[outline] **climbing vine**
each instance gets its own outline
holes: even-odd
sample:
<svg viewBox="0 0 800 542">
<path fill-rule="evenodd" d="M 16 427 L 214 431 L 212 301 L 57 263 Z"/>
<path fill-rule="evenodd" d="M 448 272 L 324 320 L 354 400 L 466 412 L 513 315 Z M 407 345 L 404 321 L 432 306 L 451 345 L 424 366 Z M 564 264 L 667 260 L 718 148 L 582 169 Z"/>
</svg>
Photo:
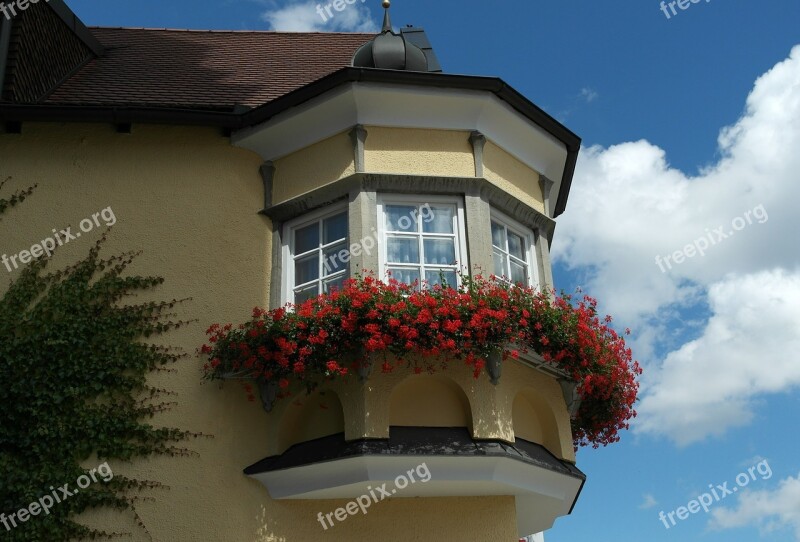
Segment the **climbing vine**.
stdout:
<svg viewBox="0 0 800 542">
<path fill-rule="evenodd" d="M 90 509 L 109 508 L 132 511 L 142 529 L 147 529 L 136 514 L 134 504 L 142 490 L 161 486 L 156 482 L 132 479 L 115 473 L 75 492 L 77 480 L 91 472 L 82 466 L 97 460 L 129 460 L 154 454 L 185 455 L 192 453 L 177 443 L 198 434 L 150 425 L 149 418 L 175 404 L 167 400 L 173 393 L 147 384 L 148 373 L 165 370 L 185 355 L 173 348 L 148 344 L 144 340 L 180 327 L 188 322 L 171 320 L 179 300 L 132 304 L 129 298 L 136 293 L 153 289 L 163 282 L 162 277 L 123 276 L 137 254 L 128 253 L 101 259 L 102 237 L 83 260 L 65 269 L 47 273 L 48 259 L 36 260 L 24 268 L 0 299 L 0 514 L 0 539 L 7 541 L 56 541 L 117 536 L 123 533 L 96 531 L 74 521 L 75 516 Z M 0 215 L 34 192 L 35 186 L 0 200 Z M 47 495 L 61 497 L 45 514 L 41 506 L 30 507 Z M 57 489 L 68 483 L 69 498 Z"/>
</svg>

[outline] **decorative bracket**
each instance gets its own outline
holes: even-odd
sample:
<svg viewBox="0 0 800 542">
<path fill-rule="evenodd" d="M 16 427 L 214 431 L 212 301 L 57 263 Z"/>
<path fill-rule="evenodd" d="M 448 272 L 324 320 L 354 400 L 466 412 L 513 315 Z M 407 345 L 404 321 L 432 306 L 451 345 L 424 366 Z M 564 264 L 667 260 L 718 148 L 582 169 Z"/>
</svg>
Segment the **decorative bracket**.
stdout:
<svg viewBox="0 0 800 542">
<path fill-rule="evenodd" d="M 260 168 L 260 172 L 264 188 L 264 210 L 269 209 L 273 203 L 273 187 L 276 170 L 274 163 L 271 161 L 266 161 Z"/>
<path fill-rule="evenodd" d="M 473 152 L 475 165 L 475 176 L 479 178 L 484 177 L 484 149 L 486 141 L 486 137 L 479 131 L 473 131 L 470 136 L 470 142 L 473 148 Z"/>
<path fill-rule="evenodd" d="M 353 142 L 354 148 L 354 153 L 355 173 L 361 173 L 365 172 L 365 143 L 368 133 L 366 129 L 360 124 L 356 124 L 349 134 Z"/>
</svg>

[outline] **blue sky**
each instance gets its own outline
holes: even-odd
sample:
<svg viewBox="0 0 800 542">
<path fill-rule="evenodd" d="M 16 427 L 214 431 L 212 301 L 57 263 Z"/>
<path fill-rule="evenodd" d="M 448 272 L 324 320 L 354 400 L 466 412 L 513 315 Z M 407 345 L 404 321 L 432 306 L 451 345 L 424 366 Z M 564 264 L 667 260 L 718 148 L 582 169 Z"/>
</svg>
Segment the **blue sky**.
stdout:
<svg viewBox="0 0 800 542">
<path fill-rule="evenodd" d="M 800 541 L 800 439 L 798 432 L 800 372 L 800 213 L 800 4 L 795 0 L 715 0 L 692 3 L 667 19 L 657 0 L 629 2 L 503 2 L 394 0 L 393 24 L 425 27 L 446 72 L 499 76 L 582 136 L 584 144 L 566 213 L 560 218 L 554 242 L 557 286 L 569 291 L 578 286 L 600 298 L 603 310 L 615 315 L 619 327 L 632 327 L 634 354 L 645 366 L 639 418 L 622 442 L 605 449 L 579 451 L 578 464 L 590 477 L 572 516 L 561 518 L 545 538 L 550 542 L 727 541 Z M 314 12 L 315 2 L 232 0 L 155 1 L 67 0 L 88 25 L 170 28 L 345 31 L 376 29 L 381 17 L 378 0 L 359 2 L 325 23 Z M 667 529 L 658 518 L 719 485 L 736 486 L 736 476 L 759 464 L 763 467 L 745 487 Z"/>
</svg>

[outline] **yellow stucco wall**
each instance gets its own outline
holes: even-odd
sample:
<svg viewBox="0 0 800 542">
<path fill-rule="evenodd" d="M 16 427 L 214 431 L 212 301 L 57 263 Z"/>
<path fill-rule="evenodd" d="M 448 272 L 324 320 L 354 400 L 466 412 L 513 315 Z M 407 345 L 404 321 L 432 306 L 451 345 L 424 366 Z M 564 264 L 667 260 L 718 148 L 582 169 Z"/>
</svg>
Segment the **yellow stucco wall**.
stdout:
<svg viewBox="0 0 800 542">
<path fill-rule="evenodd" d="M 397 128 L 366 126 L 367 134 L 364 155 L 366 172 L 371 173 L 465 177 L 475 177 L 475 161 L 469 131 Z M 295 152 L 275 161 L 276 171 L 273 192 L 273 203 L 279 203 L 306 193 L 316 188 L 344 178 L 355 172 L 354 147 L 348 131 L 337 135 Z M 540 212 L 544 212 L 544 201 L 539 181 L 539 174 L 493 142 L 487 141 L 484 148 L 484 175 L 486 179 Z"/>
<path fill-rule="evenodd" d="M 152 538 L 137 527 L 130 513 L 107 512 L 86 515 L 85 522 L 101 528 L 133 532 L 132 541 L 235 541 L 304 542 L 315 539 L 408 541 L 461 540 L 467 541 L 512 540 L 516 537 L 514 500 L 510 497 L 418 499 L 393 499 L 324 533 L 315 515 L 343 506 L 344 501 L 273 501 L 261 484 L 242 475 L 242 468 L 263 458 L 279 443 L 277 413 L 265 414 L 257 403 L 249 403 L 238 385 L 201 384 L 201 362 L 193 353 L 204 340 L 205 327 L 212 322 L 240 322 L 248 318 L 253 305 L 268 305 L 271 223 L 258 213 L 264 200 L 258 169 L 262 160 L 253 153 L 232 147 L 228 140 L 212 129 L 135 125 L 131 135 L 116 134 L 111 125 L 25 124 L 22 135 L 0 135 L 0 178 L 13 177 L 6 191 L 38 183 L 36 194 L 0 220 L 0 253 L 14 254 L 49 236 L 53 228 L 75 227 L 82 219 L 111 206 L 117 221 L 103 254 L 109 255 L 128 250 L 144 250 L 128 272 L 163 276 L 167 282 L 139 301 L 192 297 L 179 308 L 181 318 L 200 322 L 170 333 L 162 342 L 182 348 L 190 354 L 171 371 L 152 375 L 150 384 L 176 391 L 178 405 L 154 422 L 210 435 L 187 444 L 197 454 L 191 457 L 157 457 L 128 464 L 111 462 L 114 473 L 161 482 L 170 489 L 147 492 L 154 500 L 137 502 L 136 509 Z M 388 396 L 375 393 L 365 399 L 360 386 L 379 392 L 405 378 L 398 373 L 362 384 L 353 379 L 338 392 L 343 410 L 361 413 L 362 418 L 344 421 L 347 436 L 384 434 L 389 407 Z M 498 403 L 506 409 L 510 427 L 512 398 L 498 402 L 487 379 L 472 380 L 463 369 L 456 378 L 469 397 L 485 392 L 492 397 L 472 407 L 475 418 L 483 421 Z M 101 233 L 93 230 L 65 246 L 51 264 L 55 269 L 84 256 Z M 5 291 L 13 274 L 0 267 L 0 292 Z M 510 432 L 480 425 L 481 435 Z M 283 198 L 293 183 L 282 179 Z M 320 426 L 335 426 L 339 421 L 333 416 Z M 316 427 L 309 434 L 323 433 L 326 427 Z M 338 147 L 341 139 L 321 144 Z"/>
<path fill-rule="evenodd" d="M 365 126 L 368 134 L 365 144 L 365 168 L 367 172 L 418 175 L 475 177 L 475 169 L 472 148 L 469 142 L 469 132 L 457 131 L 412 129 Z"/>
<path fill-rule="evenodd" d="M 487 141 L 484 148 L 484 174 L 486 179 L 540 212 L 544 213 L 544 201 L 539 182 L 539 174 L 503 149 L 491 141 Z"/>
<path fill-rule="evenodd" d="M 451 379 L 438 376 L 419 376 L 405 379 L 392 390 L 390 398 L 389 419 L 389 426 L 398 426 L 413 427 L 417 426 L 436 427 L 465 427 L 472 431 L 472 419 L 470 402 L 463 390 Z"/>
<path fill-rule="evenodd" d="M 344 132 L 286 156 L 274 162 L 275 168 L 275 175 L 273 187 L 273 203 L 277 204 L 298 196 L 319 187 L 355 173 L 354 149 L 352 141 L 348 133 Z"/>
</svg>

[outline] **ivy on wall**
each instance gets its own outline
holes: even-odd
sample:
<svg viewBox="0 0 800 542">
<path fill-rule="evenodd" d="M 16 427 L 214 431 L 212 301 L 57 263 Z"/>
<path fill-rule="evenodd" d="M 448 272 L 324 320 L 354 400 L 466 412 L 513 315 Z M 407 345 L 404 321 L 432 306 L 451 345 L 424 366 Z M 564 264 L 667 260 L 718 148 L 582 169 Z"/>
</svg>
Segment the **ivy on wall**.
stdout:
<svg viewBox="0 0 800 542">
<path fill-rule="evenodd" d="M 174 404 L 164 399 L 173 393 L 147 384 L 147 374 L 163 370 L 186 355 L 176 349 L 150 344 L 142 341 L 185 325 L 185 321 L 172 321 L 177 301 L 133 304 L 129 298 L 136 293 L 150 290 L 164 282 L 160 277 L 122 276 L 137 254 L 128 253 L 104 259 L 99 256 L 104 235 L 83 260 L 65 269 L 47 273 L 47 260 L 37 260 L 27 266 L 0 299 L 0 512 L 6 520 L 0 524 L 0 541 L 59 541 L 115 536 L 122 534 L 97 531 L 75 522 L 75 516 L 88 510 L 106 508 L 132 511 L 142 529 L 147 530 L 133 508 L 141 490 L 161 486 L 156 482 L 132 479 L 116 474 L 77 491 L 76 480 L 90 472 L 81 466 L 95 460 L 129 460 L 154 454 L 185 455 L 192 453 L 178 443 L 200 435 L 176 429 L 155 427 L 147 420 Z M 18 512 L 47 495 L 63 497 L 45 514 L 42 510 L 20 522 Z M 0 200 L 0 215 L 21 202 L 34 191 L 32 187 Z M 68 498 L 58 489 L 66 484 L 71 494 Z"/>
</svg>

